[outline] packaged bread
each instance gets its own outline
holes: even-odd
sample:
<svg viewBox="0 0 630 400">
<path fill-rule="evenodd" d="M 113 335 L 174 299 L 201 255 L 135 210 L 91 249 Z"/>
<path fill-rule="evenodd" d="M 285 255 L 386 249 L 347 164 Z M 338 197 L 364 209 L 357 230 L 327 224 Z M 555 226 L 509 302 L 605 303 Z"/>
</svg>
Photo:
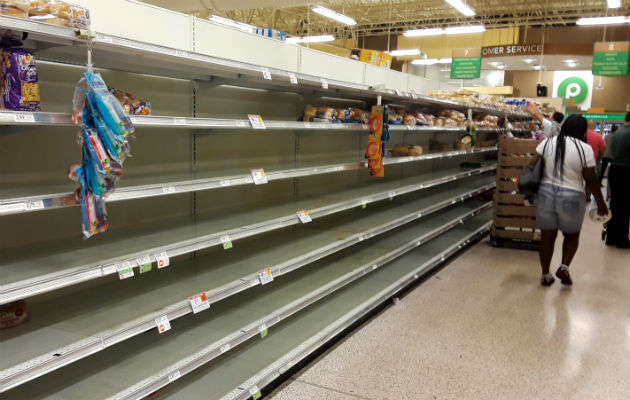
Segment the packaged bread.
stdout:
<svg viewBox="0 0 630 400">
<path fill-rule="evenodd" d="M 141 99 L 129 93 L 120 90 L 115 88 L 109 88 L 110 92 L 116 97 L 123 107 L 126 113 L 132 115 L 151 115 L 151 106 L 149 102 Z"/>
<path fill-rule="evenodd" d="M 304 112 L 303 121 L 308 122 L 308 121 L 312 121 L 313 118 L 316 118 L 317 110 L 317 108 L 309 105 L 308 104 L 305 108 Z"/>
<path fill-rule="evenodd" d="M 26 0 L 29 4 L 29 15 L 31 19 L 43 22 L 83 29 L 88 29 L 90 24 L 89 11 L 85 8 L 77 6 L 58 0 Z"/>
<path fill-rule="evenodd" d="M 403 121 L 403 118 L 401 114 L 394 113 L 390 111 L 388 114 L 388 123 L 392 125 L 401 125 Z"/>
<path fill-rule="evenodd" d="M 350 118 L 352 121 L 359 122 L 367 123 L 369 119 L 369 114 L 367 111 L 356 108 L 351 108 L 350 111 Z"/>
<path fill-rule="evenodd" d="M 29 14 L 29 5 L 28 0 L 0 0 L 0 14 L 13 17 L 22 18 L 27 18 Z"/>
<path fill-rule="evenodd" d="M 318 107 L 316 111 L 316 118 L 331 121 L 333 120 L 335 112 L 335 109 L 331 107 Z"/>
<path fill-rule="evenodd" d="M 4 49 L 2 53 L 1 68 L 2 76 L 0 92 L 1 96 L 0 104 L 1 108 L 16 111 L 41 111 L 37 68 L 33 54 L 29 51 L 24 49 Z"/>
<path fill-rule="evenodd" d="M 402 124 L 405 125 L 415 126 L 418 122 L 418 121 L 415 115 L 413 114 L 406 114 L 403 116 L 403 120 Z"/>
<path fill-rule="evenodd" d="M 392 156 L 395 157 L 419 156 L 423 154 L 423 150 L 422 146 L 417 145 L 403 144 L 396 144 L 392 151 Z"/>
<path fill-rule="evenodd" d="M 27 308 L 26 303 L 22 300 L 9 303 L 4 305 L 0 305 L 0 329 L 5 329 L 9 328 L 28 322 L 30 318 Z"/>
<path fill-rule="evenodd" d="M 29 16 L 41 16 L 50 14 L 50 10 L 49 6 L 50 0 L 29 0 L 29 11 L 28 9 Z"/>
</svg>

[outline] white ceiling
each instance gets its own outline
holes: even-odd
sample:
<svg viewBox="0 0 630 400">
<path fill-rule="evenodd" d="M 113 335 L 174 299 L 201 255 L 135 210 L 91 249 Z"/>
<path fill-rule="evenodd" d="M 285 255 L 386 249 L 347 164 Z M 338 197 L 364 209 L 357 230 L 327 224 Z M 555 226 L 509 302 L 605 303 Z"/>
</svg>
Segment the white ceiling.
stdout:
<svg viewBox="0 0 630 400">
<path fill-rule="evenodd" d="M 161 7 L 187 13 L 203 9 L 224 11 L 245 10 L 263 8 L 273 8 L 277 7 L 282 8 L 287 7 L 304 6 L 314 1 L 296 0 L 148 0 L 144 2 Z"/>
<path fill-rule="evenodd" d="M 544 70 L 552 71 L 559 70 L 590 70 L 592 65 L 592 56 L 553 55 L 544 55 L 543 62 Z M 501 57 L 483 58 L 482 64 L 482 68 L 490 70 L 499 68 L 489 63 L 493 62 L 499 62 L 507 67 L 506 70 L 521 71 L 536 71 L 532 66 L 540 64 L 540 56 L 507 56 Z M 572 60 L 576 61 L 576 66 L 571 68 L 563 61 Z M 522 61 L 526 59 L 536 59 L 532 64 L 528 64 Z"/>
</svg>

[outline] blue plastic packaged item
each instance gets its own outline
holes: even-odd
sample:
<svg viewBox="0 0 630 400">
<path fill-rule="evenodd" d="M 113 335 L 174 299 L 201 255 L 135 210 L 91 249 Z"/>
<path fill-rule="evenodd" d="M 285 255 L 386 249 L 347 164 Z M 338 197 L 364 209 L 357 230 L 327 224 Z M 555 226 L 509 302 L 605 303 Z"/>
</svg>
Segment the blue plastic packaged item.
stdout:
<svg viewBox="0 0 630 400">
<path fill-rule="evenodd" d="M 83 124 L 86 126 L 93 126 L 97 133 L 100 139 L 112 160 L 118 163 L 122 163 L 125 159 L 126 155 L 121 146 L 123 144 L 127 142 L 123 135 L 118 135 L 113 131 L 112 131 L 99 114 L 95 113 L 92 107 L 88 106 L 83 113 Z"/>
<path fill-rule="evenodd" d="M 79 201 L 81 208 L 82 232 L 85 239 L 87 239 L 98 233 L 105 232 L 108 228 L 108 219 L 104 201 L 95 197 L 87 188 L 87 177 L 83 167 L 78 166 L 74 168 L 73 173 L 76 177 L 80 185 L 79 196 Z"/>
<path fill-rule="evenodd" d="M 84 74 L 88 85 L 87 96 L 89 102 L 92 108 L 92 112 L 99 115 L 104 121 L 108 128 L 112 130 L 117 136 L 128 136 L 134 132 L 134 128 L 130 118 L 125 112 L 123 107 L 118 100 L 111 94 L 101 76 L 97 73 L 85 72 Z"/>
<path fill-rule="evenodd" d="M 111 171 L 111 162 L 106 150 L 101 141 L 97 132 L 93 128 L 83 127 L 82 131 L 84 147 L 89 153 L 94 165 L 99 173 L 103 175 L 108 175 Z"/>
<path fill-rule="evenodd" d="M 93 159 L 86 145 L 84 145 L 83 152 L 83 168 L 85 176 L 85 179 L 88 190 L 92 192 L 96 197 L 102 198 L 106 192 L 105 175 L 101 174 L 98 170 L 97 161 Z"/>
</svg>

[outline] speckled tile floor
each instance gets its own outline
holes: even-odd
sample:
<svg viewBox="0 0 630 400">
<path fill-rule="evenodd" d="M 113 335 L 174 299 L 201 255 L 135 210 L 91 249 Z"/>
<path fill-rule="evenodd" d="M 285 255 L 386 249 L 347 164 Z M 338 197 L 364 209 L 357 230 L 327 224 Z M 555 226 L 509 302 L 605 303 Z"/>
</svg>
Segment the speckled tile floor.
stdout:
<svg viewBox="0 0 630 400">
<path fill-rule="evenodd" d="M 485 240 L 478 244 L 401 300 L 398 305 L 390 307 L 276 390 L 269 398 L 276 400 L 322 399 L 340 400 L 461 399 L 530 399 L 613 400 L 630 398 L 630 252 L 606 247 L 600 239 L 601 227 L 586 219 L 582 235 L 582 242 L 571 269 L 574 285 L 569 289 L 562 287 L 558 280 L 550 289 L 539 286 L 539 266 L 536 252 L 531 251 L 491 248 Z M 559 265 L 560 239 L 558 241 L 553 265 Z"/>
</svg>

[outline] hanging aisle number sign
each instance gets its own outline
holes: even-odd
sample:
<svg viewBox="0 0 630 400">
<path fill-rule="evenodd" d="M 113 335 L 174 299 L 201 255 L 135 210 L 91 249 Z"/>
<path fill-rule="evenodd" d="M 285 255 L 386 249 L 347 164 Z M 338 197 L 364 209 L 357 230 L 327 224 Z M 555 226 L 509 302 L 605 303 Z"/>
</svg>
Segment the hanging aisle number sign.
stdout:
<svg viewBox="0 0 630 400">
<path fill-rule="evenodd" d="M 481 48 L 467 48 L 463 49 L 454 49 L 452 53 L 451 75 L 451 79 L 475 79 L 481 77 Z"/>
<path fill-rule="evenodd" d="M 629 70 L 630 46 L 630 42 L 595 42 L 593 55 L 592 70 L 593 75 L 602 76 L 620 76 L 627 75 Z"/>
</svg>

